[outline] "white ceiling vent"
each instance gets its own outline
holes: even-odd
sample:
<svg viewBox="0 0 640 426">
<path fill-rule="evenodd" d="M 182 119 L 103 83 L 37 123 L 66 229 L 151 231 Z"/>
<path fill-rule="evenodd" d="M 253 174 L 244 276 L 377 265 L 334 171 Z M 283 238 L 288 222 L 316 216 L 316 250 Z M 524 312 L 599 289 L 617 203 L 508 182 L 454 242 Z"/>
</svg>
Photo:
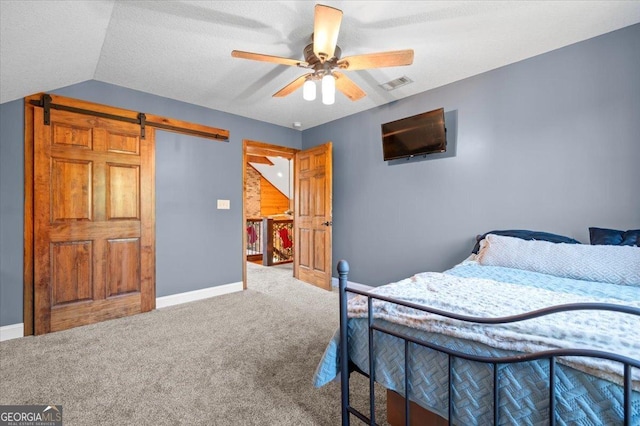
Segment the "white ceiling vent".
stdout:
<svg viewBox="0 0 640 426">
<path fill-rule="evenodd" d="M 401 77 L 382 84 L 380 84 L 381 87 L 388 91 L 390 91 L 413 82 L 411 79 L 406 76 Z"/>
</svg>

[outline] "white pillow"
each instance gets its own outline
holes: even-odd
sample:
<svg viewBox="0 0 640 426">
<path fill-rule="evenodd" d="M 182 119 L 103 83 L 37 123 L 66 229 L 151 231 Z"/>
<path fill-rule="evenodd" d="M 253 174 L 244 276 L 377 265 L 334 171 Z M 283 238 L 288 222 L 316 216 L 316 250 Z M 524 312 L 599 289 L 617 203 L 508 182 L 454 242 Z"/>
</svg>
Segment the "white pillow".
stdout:
<svg viewBox="0 0 640 426">
<path fill-rule="evenodd" d="M 481 243 L 477 259 L 480 264 L 522 269 L 561 277 L 617 284 L 640 286 L 640 248 L 631 246 L 592 245 L 557 243 L 534 240 L 530 241 L 511 237 L 488 234 Z"/>
</svg>

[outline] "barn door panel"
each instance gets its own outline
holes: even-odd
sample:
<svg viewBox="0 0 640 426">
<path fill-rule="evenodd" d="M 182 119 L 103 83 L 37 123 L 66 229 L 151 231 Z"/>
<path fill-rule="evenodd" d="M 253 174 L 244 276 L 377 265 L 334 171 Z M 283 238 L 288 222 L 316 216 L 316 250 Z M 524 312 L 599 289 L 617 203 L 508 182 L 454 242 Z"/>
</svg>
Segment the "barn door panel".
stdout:
<svg viewBox="0 0 640 426">
<path fill-rule="evenodd" d="M 155 307 L 154 166 L 154 129 L 146 129 L 146 139 L 140 138 L 140 127 L 134 124 L 63 111 L 50 110 L 50 124 L 44 124 L 43 109 L 34 108 L 34 321 L 35 335 L 151 310 Z"/>
</svg>

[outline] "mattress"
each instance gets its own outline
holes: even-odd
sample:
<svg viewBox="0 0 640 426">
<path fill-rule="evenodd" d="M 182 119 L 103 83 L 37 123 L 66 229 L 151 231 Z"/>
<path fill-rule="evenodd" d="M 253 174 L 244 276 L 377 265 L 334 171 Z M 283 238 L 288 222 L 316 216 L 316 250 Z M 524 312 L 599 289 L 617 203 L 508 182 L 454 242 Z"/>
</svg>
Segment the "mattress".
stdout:
<svg viewBox="0 0 640 426">
<path fill-rule="evenodd" d="M 616 383 L 588 374 L 559 363 L 556 367 L 556 401 L 557 425 L 608 425 L 621 424 L 623 416 L 623 388 Z M 549 362 L 542 360 L 499 366 L 499 407 L 500 425 L 548 425 L 549 384 Z M 459 277 L 477 277 L 582 296 L 590 296 L 625 301 L 640 301 L 640 288 L 556 277 L 529 271 L 493 266 L 481 266 L 474 262 L 464 262 L 444 273 Z M 490 365 L 453 358 L 453 423 L 468 425 L 484 425 L 493 423 L 493 367 Z M 448 359 L 447 355 L 411 343 L 409 362 L 411 399 L 443 417 L 448 418 Z M 376 381 L 388 388 L 404 395 L 404 342 L 399 338 L 376 332 L 374 347 L 376 363 Z M 517 352 L 497 348 L 478 342 L 420 330 L 382 320 L 384 326 L 411 336 L 466 353 L 488 356 L 512 355 Z M 350 318 L 349 323 L 349 352 L 351 361 L 361 370 L 368 374 L 368 328 L 366 319 Z M 338 336 L 337 332 L 325 351 L 314 378 L 315 385 L 320 386 L 337 377 L 339 369 Z M 640 392 L 632 392 L 632 425 L 640 425 Z"/>
</svg>

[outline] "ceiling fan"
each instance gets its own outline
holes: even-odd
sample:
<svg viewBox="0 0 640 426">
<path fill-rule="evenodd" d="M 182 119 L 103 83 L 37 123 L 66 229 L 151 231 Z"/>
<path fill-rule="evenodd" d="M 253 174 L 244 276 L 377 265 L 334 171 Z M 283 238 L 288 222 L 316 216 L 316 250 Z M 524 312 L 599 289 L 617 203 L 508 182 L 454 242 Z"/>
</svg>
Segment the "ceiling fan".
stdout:
<svg viewBox="0 0 640 426">
<path fill-rule="evenodd" d="M 312 72 L 302 75 L 275 93 L 273 97 L 283 97 L 289 95 L 302 86 L 304 100 L 314 100 L 316 93 L 315 81 L 321 80 L 323 103 L 328 104 L 334 104 L 336 88 L 352 101 L 359 100 L 367 94 L 342 72 L 335 70 L 357 70 L 408 65 L 412 65 L 414 53 L 412 49 L 382 52 L 352 56 L 341 58 L 341 50 L 337 43 L 343 12 L 335 8 L 319 4 L 315 6 L 314 30 L 311 36 L 313 42 L 304 48 L 304 61 L 294 59 L 235 50 L 232 51 L 232 57 L 273 63 L 310 69 Z"/>
</svg>

